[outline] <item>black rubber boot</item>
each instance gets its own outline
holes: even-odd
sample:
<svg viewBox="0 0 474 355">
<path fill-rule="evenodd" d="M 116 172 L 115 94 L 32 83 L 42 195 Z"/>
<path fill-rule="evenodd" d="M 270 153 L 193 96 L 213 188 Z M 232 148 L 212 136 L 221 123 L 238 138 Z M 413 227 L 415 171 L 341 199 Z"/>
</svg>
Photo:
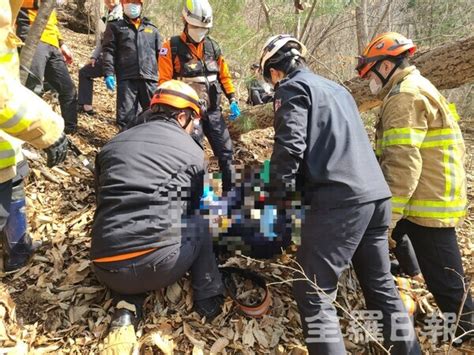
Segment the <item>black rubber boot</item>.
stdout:
<svg viewBox="0 0 474 355">
<path fill-rule="evenodd" d="M 212 321 L 216 317 L 222 312 L 222 306 L 225 298 L 221 295 L 217 295 L 212 297 L 200 300 L 194 301 L 194 310 L 202 317 L 206 317 L 206 321 Z"/>
<path fill-rule="evenodd" d="M 28 234 L 24 234 L 22 238 L 15 242 L 9 242 L 8 238 L 7 233 L 3 232 L 2 234 L 4 254 L 3 258 L 4 260 L 4 271 L 7 272 L 18 270 L 24 266 L 29 262 L 33 255 L 36 249 L 40 247 L 42 243 L 37 241 L 33 242 L 31 238 Z"/>
</svg>

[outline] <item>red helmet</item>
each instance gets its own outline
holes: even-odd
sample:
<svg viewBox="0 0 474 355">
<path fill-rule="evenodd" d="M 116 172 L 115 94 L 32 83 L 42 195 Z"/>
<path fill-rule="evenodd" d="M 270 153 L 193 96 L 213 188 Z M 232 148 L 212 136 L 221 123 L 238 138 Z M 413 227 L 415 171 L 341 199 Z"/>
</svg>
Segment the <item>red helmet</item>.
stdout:
<svg viewBox="0 0 474 355">
<path fill-rule="evenodd" d="M 410 56 L 416 52 L 416 46 L 411 40 L 396 32 L 388 32 L 379 35 L 367 45 L 362 55 L 358 57 L 358 64 L 356 68 L 360 77 L 364 78 L 367 74 L 377 62 L 392 57 L 396 57 L 408 51 Z"/>
</svg>

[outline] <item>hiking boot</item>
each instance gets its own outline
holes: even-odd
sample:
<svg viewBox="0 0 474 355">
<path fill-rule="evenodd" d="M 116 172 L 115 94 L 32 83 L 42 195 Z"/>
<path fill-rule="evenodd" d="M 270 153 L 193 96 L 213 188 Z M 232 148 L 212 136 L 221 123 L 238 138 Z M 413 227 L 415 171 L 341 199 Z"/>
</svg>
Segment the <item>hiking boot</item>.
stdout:
<svg viewBox="0 0 474 355">
<path fill-rule="evenodd" d="M 206 317 L 206 321 L 212 321 L 216 317 L 222 312 L 222 306 L 225 298 L 221 295 L 218 295 L 204 299 L 194 301 L 194 310 L 202 317 Z"/>
</svg>

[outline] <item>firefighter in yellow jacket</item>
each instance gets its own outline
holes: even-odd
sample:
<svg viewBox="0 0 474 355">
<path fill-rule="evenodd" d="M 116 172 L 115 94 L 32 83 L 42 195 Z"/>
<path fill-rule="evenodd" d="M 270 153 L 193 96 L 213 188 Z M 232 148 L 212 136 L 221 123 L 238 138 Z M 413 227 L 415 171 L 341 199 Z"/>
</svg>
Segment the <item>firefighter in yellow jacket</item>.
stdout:
<svg viewBox="0 0 474 355">
<path fill-rule="evenodd" d="M 458 315 L 465 292 L 462 280 L 464 273 L 455 228 L 462 223 L 466 213 L 466 176 L 464 168 L 465 149 L 456 111 L 433 85 L 430 81 L 423 77 L 415 66 L 409 66 L 408 57 L 415 53 L 416 47 L 412 41 L 397 33 L 390 32 L 379 35 L 368 45 L 359 60 L 357 69 L 361 78 L 368 79 L 371 92 L 383 100 L 379 120 L 376 126 L 376 149 L 383 172 L 392 193 L 392 238 L 396 240 L 407 235 L 413 246 L 423 276 L 441 311 L 446 314 Z M 474 309 L 471 295 L 468 293 L 456 336 L 473 329 Z"/>
<path fill-rule="evenodd" d="M 22 178 L 26 175 L 28 168 L 26 162 L 22 156 L 21 141 L 26 141 L 35 147 L 46 151 L 48 158 L 48 166 L 56 165 L 64 160 L 67 152 L 68 142 L 63 133 L 64 127 L 63 119 L 58 115 L 42 100 L 31 91 L 20 84 L 19 77 L 19 62 L 17 48 L 21 43 L 14 33 L 13 24 L 21 4 L 21 0 L 0 0 L 0 234 L 2 235 L 4 271 L 10 271 L 15 270 L 25 265 L 33 253 L 36 247 L 27 233 L 25 207 L 25 197 Z"/>
<path fill-rule="evenodd" d="M 58 20 L 54 9 L 49 18 L 36 49 L 33 60 L 25 86 L 41 95 L 44 90 L 43 85 L 45 80 L 57 93 L 62 115 L 65 122 L 65 133 L 70 134 L 76 133 L 77 128 L 77 94 L 75 86 L 70 75 L 66 64 L 71 64 L 73 60 L 72 53 L 64 43 L 58 28 Z M 16 33 L 22 41 L 25 41 L 33 23 L 34 23 L 42 0 L 24 0 L 17 17 L 16 29 Z"/>
</svg>

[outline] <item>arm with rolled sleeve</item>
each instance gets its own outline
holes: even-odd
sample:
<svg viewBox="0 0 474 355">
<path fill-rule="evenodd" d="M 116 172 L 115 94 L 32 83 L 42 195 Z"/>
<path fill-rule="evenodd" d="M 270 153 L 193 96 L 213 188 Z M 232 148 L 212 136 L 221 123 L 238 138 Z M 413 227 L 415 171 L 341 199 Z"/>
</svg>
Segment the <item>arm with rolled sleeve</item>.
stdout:
<svg viewBox="0 0 474 355">
<path fill-rule="evenodd" d="M 422 113 L 425 104 L 422 98 L 417 98 L 414 94 L 403 92 L 388 98 L 384 105 L 382 113 L 383 131 L 380 160 L 381 169 L 392 193 L 392 229 L 403 216 L 403 213 L 412 195 L 416 189 L 422 172 L 422 159 L 420 148 L 427 131 L 427 122 Z"/>
<path fill-rule="evenodd" d="M 300 87 L 296 85 L 287 85 L 278 89 L 275 95 L 275 103 L 281 103 L 280 107 L 276 107 L 274 123 L 275 133 L 274 146 L 270 164 L 270 199 L 276 201 L 280 201 L 285 198 L 288 194 L 295 191 L 296 181 L 296 175 L 303 159 L 306 148 L 307 128 L 309 111 L 311 106 L 310 100 L 306 92 Z"/>
</svg>

